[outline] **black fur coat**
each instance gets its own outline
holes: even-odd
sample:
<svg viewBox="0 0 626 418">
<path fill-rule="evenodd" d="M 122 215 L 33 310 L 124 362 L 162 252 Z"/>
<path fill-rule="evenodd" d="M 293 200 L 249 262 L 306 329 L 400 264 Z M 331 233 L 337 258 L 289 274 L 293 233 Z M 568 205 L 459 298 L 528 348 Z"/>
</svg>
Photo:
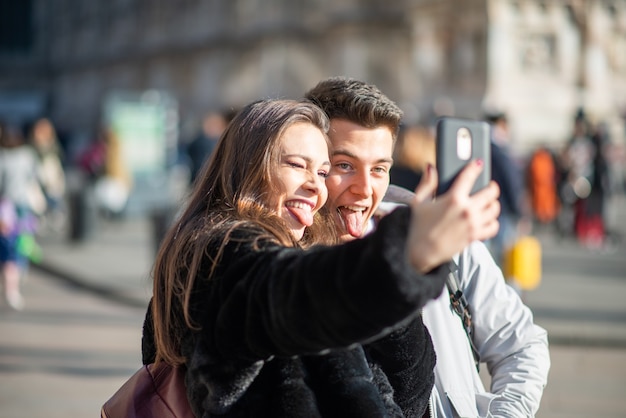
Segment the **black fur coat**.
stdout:
<svg viewBox="0 0 626 418">
<path fill-rule="evenodd" d="M 227 247 L 220 266 L 211 281 L 198 277 L 197 291 L 192 302 L 194 317 L 203 326 L 200 332 L 186 330 L 182 350 L 185 357 L 187 394 L 197 417 L 421 417 L 426 409 L 434 380 L 435 355 L 428 332 L 422 322 L 419 310 L 428 300 L 440 295 L 447 271 L 443 266 L 426 275 L 419 275 L 403 260 L 404 249 L 409 219 L 408 208 L 400 208 L 382 220 L 375 232 L 367 237 L 336 247 L 317 247 L 304 251 L 268 243 L 255 251 L 249 245 L 256 232 L 252 230 L 239 231 Z M 153 362 L 155 353 L 150 308 L 146 317 L 142 346 L 144 363 Z"/>
</svg>

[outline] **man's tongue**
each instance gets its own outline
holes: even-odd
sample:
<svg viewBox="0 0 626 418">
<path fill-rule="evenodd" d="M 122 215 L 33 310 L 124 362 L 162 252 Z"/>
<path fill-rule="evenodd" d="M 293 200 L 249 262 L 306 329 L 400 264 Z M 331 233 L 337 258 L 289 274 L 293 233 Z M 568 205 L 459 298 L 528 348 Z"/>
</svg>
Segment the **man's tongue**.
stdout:
<svg viewBox="0 0 626 418">
<path fill-rule="evenodd" d="M 313 224 L 313 214 L 309 208 L 305 208 L 287 207 L 290 213 L 302 224 L 308 227 Z"/>
<path fill-rule="evenodd" d="M 344 208 L 339 209 L 344 224 L 347 231 L 350 235 L 357 238 L 361 236 L 365 228 L 364 229 L 365 220 L 364 211 L 355 211 Z"/>
</svg>

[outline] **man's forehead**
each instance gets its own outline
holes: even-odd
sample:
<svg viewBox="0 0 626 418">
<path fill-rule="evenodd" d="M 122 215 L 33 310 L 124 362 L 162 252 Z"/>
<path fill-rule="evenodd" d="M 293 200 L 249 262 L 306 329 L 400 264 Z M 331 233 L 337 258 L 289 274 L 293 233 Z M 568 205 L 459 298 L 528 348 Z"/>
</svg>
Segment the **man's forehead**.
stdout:
<svg viewBox="0 0 626 418">
<path fill-rule="evenodd" d="M 332 120 L 328 135 L 332 143 L 342 143 L 348 141 L 365 141 L 375 139 L 377 140 L 388 141 L 392 146 L 394 141 L 393 133 L 390 128 L 384 125 L 373 127 L 366 127 L 354 122 L 341 119 L 337 120 Z"/>
<path fill-rule="evenodd" d="M 374 164 L 387 164 L 392 165 L 393 161 L 392 157 L 386 153 L 381 153 L 374 149 L 351 148 L 341 147 L 334 147 L 331 152 L 331 159 L 346 158 L 351 160 L 368 161 L 372 162 Z"/>
<path fill-rule="evenodd" d="M 393 138 L 393 131 L 390 127 L 383 123 L 372 125 L 361 123 L 361 122 L 344 118 L 334 118 L 330 120 L 330 128 L 329 133 L 338 132 L 365 132 L 375 130 L 387 130 Z"/>
</svg>

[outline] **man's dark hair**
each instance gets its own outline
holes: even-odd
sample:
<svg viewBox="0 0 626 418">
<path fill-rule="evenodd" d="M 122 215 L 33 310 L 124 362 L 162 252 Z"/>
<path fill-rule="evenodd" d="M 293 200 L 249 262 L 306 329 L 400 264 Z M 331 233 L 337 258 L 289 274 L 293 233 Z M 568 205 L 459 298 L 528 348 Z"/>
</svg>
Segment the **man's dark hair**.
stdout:
<svg viewBox="0 0 626 418">
<path fill-rule="evenodd" d="M 398 133 L 403 113 L 400 108 L 374 85 L 346 77 L 331 77 L 320 82 L 305 94 L 305 98 L 320 106 L 331 119 L 345 119 L 358 124 L 367 128 L 373 128 L 381 126 L 387 126 L 391 131 L 395 140 Z"/>
<path fill-rule="evenodd" d="M 491 113 L 486 113 L 484 118 L 487 122 L 491 124 L 495 124 L 501 122 L 501 121 L 506 123 L 508 121 L 507 118 L 506 114 L 503 112 L 489 112 Z"/>
</svg>

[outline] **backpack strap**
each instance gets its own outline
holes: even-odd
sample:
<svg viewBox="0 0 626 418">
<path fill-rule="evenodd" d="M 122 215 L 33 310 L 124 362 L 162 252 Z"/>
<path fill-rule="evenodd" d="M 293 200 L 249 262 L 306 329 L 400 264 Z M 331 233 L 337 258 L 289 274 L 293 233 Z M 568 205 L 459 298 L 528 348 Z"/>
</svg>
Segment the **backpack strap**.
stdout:
<svg viewBox="0 0 626 418">
<path fill-rule="evenodd" d="M 480 356 L 476 347 L 473 341 L 473 327 L 469 304 L 461 289 L 460 282 L 457 272 L 458 271 L 458 267 L 454 261 L 450 261 L 450 272 L 447 277 L 446 284 L 449 292 L 451 305 L 453 310 L 460 318 L 468 338 L 477 370 L 479 371 Z"/>
</svg>

